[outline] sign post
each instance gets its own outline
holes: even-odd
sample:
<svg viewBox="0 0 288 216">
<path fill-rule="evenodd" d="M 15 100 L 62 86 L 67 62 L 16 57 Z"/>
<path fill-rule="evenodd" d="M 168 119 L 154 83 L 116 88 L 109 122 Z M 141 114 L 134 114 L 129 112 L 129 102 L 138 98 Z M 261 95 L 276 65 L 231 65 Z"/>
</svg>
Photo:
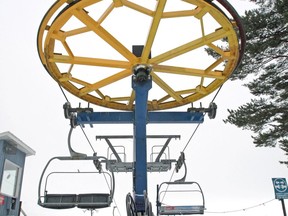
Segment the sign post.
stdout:
<svg viewBox="0 0 288 216">
<path fill-rule="evenodd" d="M 288 199 L 288 186 L 285 178 L 272 178 L 273 186 L 274 186 L 275 198 L 280 200 L 281 202 L 284 216 L 287 216 L 286 212 L 284 199 Z"/>
</svg>

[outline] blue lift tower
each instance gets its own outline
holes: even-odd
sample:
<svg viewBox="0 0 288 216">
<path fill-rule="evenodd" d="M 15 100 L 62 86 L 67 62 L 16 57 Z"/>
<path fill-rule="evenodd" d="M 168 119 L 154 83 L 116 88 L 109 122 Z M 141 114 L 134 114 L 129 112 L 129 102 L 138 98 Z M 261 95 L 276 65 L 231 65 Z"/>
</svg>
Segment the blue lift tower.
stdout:
<svg viewBox="0 0 288 216">
<path fill-rule="evenodd" d="M 94 112 L 92 108 L 73 108 L 68 100 L 64 105 L 64 116 L 70 120 L 71 127 L 68 138 L 68 145 L 70 156 L 52 158 L 46 166 L 40 179 L 38 194 L 38 204 L 43 207 L 53 209 L 79 208 L 94 209 L 109 207 L 113 200 L 115 184 L 114 172 L 132 172 L 133 184 L 133 193 L 126 196 L 127 216 L 154 216 L 148 196 L 147 171 L 165 172 L 171 169 L 171 164 L 175 163 L 176 172 L 184 165 L 186 174 L 182 179 L 172 182 L 165 182 L 157 186 L 157 215 L 183 215 L 204 214 L 205 204 L 202 190 L 197 182 L 185 181 L 187 172 L 184 151 L 177 160 L 173 159 L 166 160 L 162 157 L 171 139 L 179 137 L 177 135 L 149 136 L 146 129 L 147 124 L 203 123 L 205 113 L 210 118 L 215 118 L 217 106 L 212 100 L 208 108 L 189 108 L 185 111 L 171 111 L 171 109 L 193 103 L 205 97 L 222 86 L 229 78 L 241 61 L 245 45 L 245 34 L 240 17 L 227 0 L 159 0 L 155 1 L 129 0 L 57 0 L 46 13 L 39 28 L 37 41 L 39 57 L 45 69 L 59 85 L 65 96 L 63 89 L 91 104 L 120 111 Z M 92 161 L 98 173 L 104 173 L 102 164 L 106 164 L 106 170 L 111 180 L 110 190 L 105 193 L 50 193 L 47 189 L 49 174 L 45 173 L 53 160 L 68 161 Z M 91 156 L 74 151 L 70 141 L 73 128 L 86 125 L 92 126 L 96 124 L 133 124 L 133 136 L 97 136 L 96 139 L 105 139 L 116 160 L 99 156 L 95 153 Z M 164 185 L 182 187 L 187 191 L 199 193 L 200 200 L 197 204 L 173 205 L 168 206 L 161 202 L 161 191 Z M 133 139 L 133 162 L 123 161 L 111 143 L 111 139 Z M 168 139 L 153 162 L 147 162 L 147 142 L 148 138 L 163 138 Z M 146 29 L 148 36 L 143 38 Z M 78 176 L 82 172 L 72 173 Z M 140 40 L 142 45 L 136 45 Z"/>
</svg>

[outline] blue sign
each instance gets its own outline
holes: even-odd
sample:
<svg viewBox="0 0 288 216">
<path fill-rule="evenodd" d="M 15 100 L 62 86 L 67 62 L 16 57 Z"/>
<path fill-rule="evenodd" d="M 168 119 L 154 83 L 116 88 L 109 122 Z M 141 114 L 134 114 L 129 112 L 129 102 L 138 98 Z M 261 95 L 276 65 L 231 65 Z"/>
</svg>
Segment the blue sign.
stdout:
<svg viewBox="0 0 288 216">
<path fill-rule="evenodd" d="M 288 186 L 285 178 L 272 178 L 275 194 L 275 198 L 278 199 L 288 199 Z"/>
</svg>

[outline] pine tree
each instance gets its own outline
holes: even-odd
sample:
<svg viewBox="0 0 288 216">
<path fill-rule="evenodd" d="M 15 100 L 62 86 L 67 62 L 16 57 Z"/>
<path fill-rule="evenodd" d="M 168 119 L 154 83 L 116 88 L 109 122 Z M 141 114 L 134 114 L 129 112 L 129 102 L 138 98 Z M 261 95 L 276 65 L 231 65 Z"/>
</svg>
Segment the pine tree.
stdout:
<svg viewBox="0 0 288 216">
<path fill-rule="evenodd" d="M 255 97 L 249 102 L 239 107 L 235 110 L 229 110 L 229 116 L 223 122 L 233 124 L 243 129 L 247 129 L 254 132 L 253 141 L 257 147 L 280 147 L 288 157 L 288 0 L 257 0 L 256 2 L 259 6 L 257 9 L 246 11 L 243 21 L 245 28 L 247 39 L 246 49 L 242 63 L 230 79 L 235 80 L 237 79 L 246 80 L 245 85 Z M 281 161 L 281 163 L 288 165 L 288 161 Z"/>
</svg>

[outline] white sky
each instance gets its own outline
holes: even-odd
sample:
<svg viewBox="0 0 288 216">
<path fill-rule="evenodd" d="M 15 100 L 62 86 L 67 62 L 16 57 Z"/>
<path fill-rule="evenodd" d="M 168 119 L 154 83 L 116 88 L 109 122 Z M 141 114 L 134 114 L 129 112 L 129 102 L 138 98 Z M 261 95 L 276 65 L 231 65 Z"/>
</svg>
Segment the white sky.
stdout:
<svg viewBox="0 0 288 216">
<path fill-rule="evenodd" d="M 28 1 L 0 1 L 0 99 L 1 103 L 0 112 L 0 132 L 10 131 L 36 151 L 36 156 L 27 157 L 21 198 L 24 211 L 30 216 L 57 216 L 90 215 L 78 209 L 66 210 L 55 210 L 43 209 L 37 205 L 37 193 L 39 177 L 47 161 L 52 157 L 60 155 L 68 155 L 67 142 L 67 137 L 69 129 L 69 121 L 64 118 L 62 107 L 65 100 L 57 84 L 46 72 L 40 62 L 36 48 L 36 38 L 39 25 L 42 18 L 54 1 L 32 0 Z M 199 128 L 185 152 L 189 171 L 187 179 L 197 181 L 203 189 L 206 201 L 207 215 L 242 216 L 272 216 L 282 215 L 281 203 L 276 200 L 249 210 L 232 213 L 207 213 L 211 212 L 224 212 L 241 209 L 257 205 L 273 199 L 274 193 L 271 178 L 276 177 L 288 178 L 287 168 L 279 164 L 278 160 L 285 160 L 283 152 L 277 148 L 255 148 L 252 142 L 251 133 L 223 123 L 222 119 L 227 116 L 227 109 L 233 109 L 248 101 L 250 96 L 248 91 L 238 82 L 227 82 L 222 89 L 216 100 L 218 111 L 216 119 L 212 120 L 206 117 L 205 121 Z M 147 125 L 148 134 L 172 134 L 181 135 L 181 140 L 173 140 L 170 145 L 175 159 L 180 153 L 197 125 L 170 125 Z M 95 141 L 95 135 L 132 134 L 132 126 L 116 125 L 95 125 L 93 129 L 87 126 L 85 130 L 96 151 L 105 155 L 107 147 L 103 141 Z M 132 175 L 128 174 L 116 174 L 116 202 L 120 210 L 121 216 L 125 215 L 125 197 L 132 187 Z M 172 172 L 148 174 L 149 196 L 155 212 L 155 194 L 156 184 L 169 180 Z M 73 137 L 73 144 L 77 150 L 91 154 L 87 141 L 78 128 Z M 241 13 L 253 6 L 248 0 L 231 0 L 231 4 Z M 96 215 L 112 215 L 114 203 L 111 208 L 98 211 Z M 75 107 L 80 100 L 67 93 L 69 99 Z M 132 141 L 127 141 L 124 146 L 131 151 Z M 211 98 L 203 99 L 203 104 L 207 106 Z M 179 109 L 184 111 L 188 107 L 183 107 Z"/>
</svg>

